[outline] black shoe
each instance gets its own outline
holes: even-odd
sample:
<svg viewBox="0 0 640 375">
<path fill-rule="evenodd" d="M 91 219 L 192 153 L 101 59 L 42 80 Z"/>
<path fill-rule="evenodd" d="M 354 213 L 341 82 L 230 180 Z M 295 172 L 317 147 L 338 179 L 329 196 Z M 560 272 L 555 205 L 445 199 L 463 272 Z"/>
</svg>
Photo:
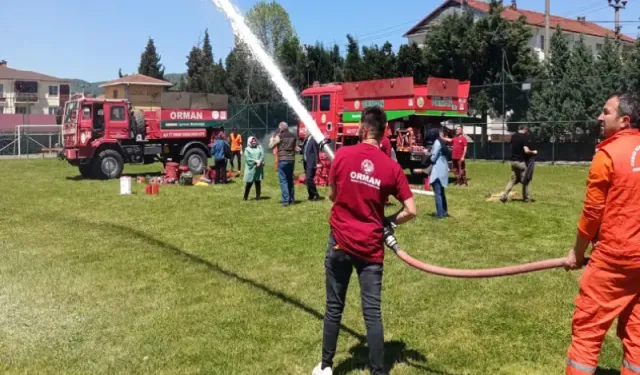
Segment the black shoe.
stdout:
<svg viewBox="0 0 640 375">
<path fill-rule="evenodd" d="M 506 203 L 508 200 L 508 198 L 507 197 L 503 195 L 500 199 L 500 200 L 502 203 Z"/>
</svg>

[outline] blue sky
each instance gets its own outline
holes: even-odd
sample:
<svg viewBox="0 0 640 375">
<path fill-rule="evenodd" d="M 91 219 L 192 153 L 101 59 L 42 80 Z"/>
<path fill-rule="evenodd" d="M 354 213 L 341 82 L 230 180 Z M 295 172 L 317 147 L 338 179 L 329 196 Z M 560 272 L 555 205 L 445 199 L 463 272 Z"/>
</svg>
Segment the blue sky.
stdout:
<svg viewBox="0 0 640 375">
<path fill-rule="evenodd" d="M 79 78 L 91 81 L 98 81 L 116 78 L 119 67 L 127 74 L 135 71 L 148 37 L 153 37 L 167 72 L 184 72 L 187 53 L 208 28 L 211 35 L 215 58 L 225 58 L 233 44 L 232 33 L 228 22 L 209 0 L 114 0 L 108 1 L 52 0 L 36 0 L 28 1 L 4 0 L 2 7 L 3 31 L 0 35 L 0 59 L 6 59 L 11 67 L 39 72 L 65 78 Z M 303 42 L 308 44 L 316 41 L 331 44 L 335 41 L 344 48 L 347 32 L 355 35 L 365 44 L 392 42 L 396 48 L 406 40 L 401 36 L 414 24 L 440 4 L 444 0 L 405 0 L 397 2 L 386 0 L 324 0 L 320 1 L 296 0 L 279 1 L 289 13 L 294 27 Z M 584 15 L 588 20 L 613 21 L 614 13 L 605 0 L 585 0 L 581 1 L 551 0 L 552 14 L 573 18 Z M 638 21 L 640 14 L 640 1 L 631 0 L 621 14 L 621 21 Z M 518 0 L 518 7 L 544 12 L 544 0 Z M 623 33 L 635 37 L 639 23 L 623 23 Z M 248 10 L 257 0 L 235 0 L 236 5 L 243 11 Z M 609 23 L 605 27 L 613 28 L 613 24 Z M 505 0 L 507 6 L 511 0 Z"/>
</svg>

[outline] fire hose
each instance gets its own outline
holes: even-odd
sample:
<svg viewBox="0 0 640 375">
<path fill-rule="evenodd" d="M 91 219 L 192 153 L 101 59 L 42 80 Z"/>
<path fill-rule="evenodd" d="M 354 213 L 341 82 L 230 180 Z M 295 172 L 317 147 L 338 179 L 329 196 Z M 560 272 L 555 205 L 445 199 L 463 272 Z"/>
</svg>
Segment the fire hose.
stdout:
<svg viewBox="0 0 640 375">
<path fill-rule="evenodd" d="M 563 268 L 569 264 L 567 258 L 558 258 L 529 263 L 498 268 L 465 270 L 440 267 L 424 263 L 414 258 L 401 248 L 395 235 L 395 230 L 396 226 L 391 218 L 385 218 L 385 224 L 383 237 L 386 246 L 394 252 L 402 261 L 408 265 L 426 273 L 440 276 L 456 278 L 489 278 L 509 276 L 540 271 L 559 268 Z M 334 153 L 329 144 L 329 140 L 323 139 L 319 144 L 321 149 L 325 152 L 331 162 L 334 158 Z M 587 258 L 584 262 L 588 262 Z"/>
</svg>

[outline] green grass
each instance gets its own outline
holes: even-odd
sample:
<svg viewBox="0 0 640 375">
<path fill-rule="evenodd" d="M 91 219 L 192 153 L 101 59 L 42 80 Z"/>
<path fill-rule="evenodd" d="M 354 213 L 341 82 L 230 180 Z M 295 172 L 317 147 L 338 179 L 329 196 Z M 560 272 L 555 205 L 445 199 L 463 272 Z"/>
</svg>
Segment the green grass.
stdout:
<svg viewBox="0 0 640 375">
<path fill-rule="evenodd" d="M 134 196 L 119 196 L 119 181 L 100 182 L 76 179 L 77 169 L 55 160 L 0 161 L 0 373 L 64 374 L 309 374 L 320 359 L 324 305 L 323 262 L 328 231 L 329 201 L 280 208 L 275 172 L 269 163 L 263 195 L 270 200 L 242 202 L 242 183 L 205 187 L 161 186 L 160 196 L 146 196 L 142 184 L 133 184 Z M 394 374 L 562 374 L 570 335 L 570 322 L 579 274 L 558 270 L 501 279 L 477 280 L 448 279 L 422 274 L 387 252 L 383 290 L 383 314 L 388 361 Z M 572 243 L 583 197 L 587 167 L 537 166 L 532 188 L 535 204 L 485 202 L 487 192 L 497 193 L 506 186 L 510 173 L 507 164 L 469 162 L 470 188 L 448 188 L 451 219 L 436 222 L 429 216 L 435 209 L 432 197 L 417 196 L 419 217 L 398 230 L 399 241 L 415 257 L 438 265 L 465 268 L 492 267 L 563 256 Z M 336 361 L 339 374 L 366 374 L 367 357 L 357 278 L 352 277 Z M 622 351 L 612 330 L 607 337 L 600 362 L 603 368 L 618 369 Z M 159 165 L 125 168 L 126 174 L 159 171 Z M 307 198 L 303 187 L 297 186 L 297 198 Z"/>
</svg>

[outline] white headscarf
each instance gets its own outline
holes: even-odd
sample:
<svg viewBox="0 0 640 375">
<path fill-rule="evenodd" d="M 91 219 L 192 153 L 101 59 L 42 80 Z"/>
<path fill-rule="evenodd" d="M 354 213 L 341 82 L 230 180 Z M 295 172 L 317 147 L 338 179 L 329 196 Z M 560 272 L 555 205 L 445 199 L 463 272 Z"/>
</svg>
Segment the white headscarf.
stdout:
<svg viewBox="0 0 640 375">
<path fill-rule="evenodd" d="M 247 147 L 251 147 L 252 140 L 255 140 L 256 142 L 256 147 L 259 147 L 260 145 L 256 137 L 254 136 L 250 136 L 248 139 Z"/>
</svg>

